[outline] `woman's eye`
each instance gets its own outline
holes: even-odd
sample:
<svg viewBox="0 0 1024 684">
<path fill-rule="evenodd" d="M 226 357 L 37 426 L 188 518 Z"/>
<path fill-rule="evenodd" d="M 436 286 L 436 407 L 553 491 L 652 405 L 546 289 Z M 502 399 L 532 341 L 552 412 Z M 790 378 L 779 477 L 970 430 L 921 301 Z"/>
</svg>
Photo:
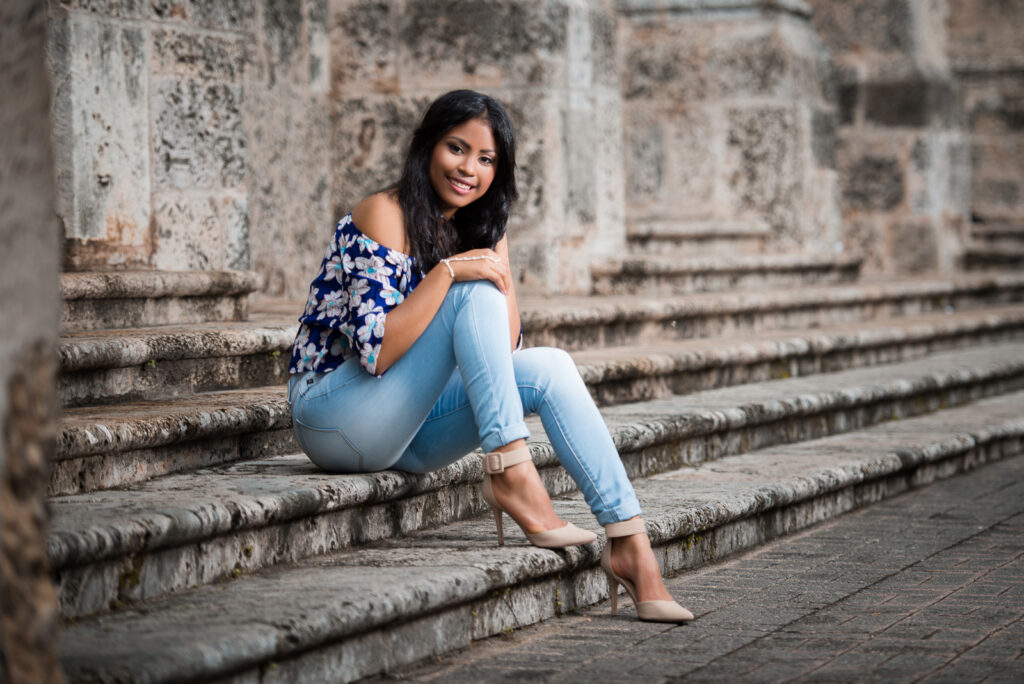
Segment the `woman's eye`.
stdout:
<svg viewBox="0 0 1024 684">
<path fill-rule="evenodd" d="M 453 143 L 449 143 L 448 146 L 449 150 L 454 153 L 461 153 L 462 151 L 461 147 Z"/>
<path fill-rule="evenodd" d="M 489 165 L 493 164 L 493 159 L 489 157 L 482 157 L 480 161 L 485 165 Z"/>
</svg>

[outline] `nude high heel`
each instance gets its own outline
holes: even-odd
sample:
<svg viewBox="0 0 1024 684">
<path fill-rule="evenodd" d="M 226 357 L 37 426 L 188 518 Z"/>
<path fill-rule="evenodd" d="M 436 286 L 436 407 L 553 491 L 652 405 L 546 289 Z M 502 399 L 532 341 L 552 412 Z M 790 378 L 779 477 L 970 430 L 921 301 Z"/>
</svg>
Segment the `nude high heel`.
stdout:
<svg viewBox="0 0 1024 684">
<path fill-rule="evenodd" d="M 607 541 L 601 555 L 601 566 L 608 579 L 611 603 L 611 614 L 616 616 L 618 605 L 618 585 L 621 584 L 627 591 L 637 610 L 638 618 L 642 621 L 680 623 L 694 620 L 694 615 L 676 602 L 666 600 L 638 601 L 638 594 L 635 585 L 629 580 L 615 574 L 611 566 L 611 539 L 639 534 L 647 534 L 642 518 L 636 517 L 626 521 L 605 525 Z"/>
<path fill-rule="evenodd" d="M 504 545 L 502 514 L 504 510 L 497 502 L 494 495 L 491 480 L 492 475 L 502 473 L 506 468 L 532 459 L 529 448 L 524 446 L 507 452 L 492 452 L 485 454 L 483 462 L 485 473 L 481 491 L 482 496 L 491 508 L 495 518 L 499 547 Z M 589 531 L 577 527 L 570 522 L 563 527 L 532 533 L 523 530 L 528 540 L 535 546 L 552 549 L 589 543 L 597 539 L 597 535 Z"/>
</svg>

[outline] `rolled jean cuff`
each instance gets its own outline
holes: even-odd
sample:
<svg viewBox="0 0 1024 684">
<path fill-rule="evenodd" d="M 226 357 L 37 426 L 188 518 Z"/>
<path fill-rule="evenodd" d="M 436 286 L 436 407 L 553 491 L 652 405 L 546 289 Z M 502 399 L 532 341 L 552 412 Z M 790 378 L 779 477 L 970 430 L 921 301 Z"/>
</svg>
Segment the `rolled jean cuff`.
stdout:
<svg viewBox="0 0 1024 684">
<path fill-rule="evenodd" d="M 634 499 L 633 501 L 625 502 L 611 509 L 598 511 L 594 511 L 597 522 L 602 525 L 625 521 L 642 514 L 642 511 L 638 501 Z"/>
<path fill-rule="evenodd" d="M 500 447 L 510 443 L 518 439 L 524 439 L 528 438 L 530 434 L 525 422 L 517 422 L 500 429 L 494 430 L 481 439 L 481 448 L 485 453 L 493 451 Z"/>
</svg>

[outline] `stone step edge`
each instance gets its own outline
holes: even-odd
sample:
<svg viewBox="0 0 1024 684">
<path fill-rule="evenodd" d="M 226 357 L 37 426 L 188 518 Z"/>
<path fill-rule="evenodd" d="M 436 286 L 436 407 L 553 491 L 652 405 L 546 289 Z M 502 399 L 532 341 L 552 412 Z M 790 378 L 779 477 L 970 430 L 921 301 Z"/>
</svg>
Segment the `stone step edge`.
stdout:
<svg viewBox="0 0 1024 684">
<path fill-rule="evenodd" d="M 61 424 L 56 459 L 59 461 L 115 453 L 122 453 L 218 437 L 244 434 L 249 432 L 291 428 L 290 408 L 285 397 L 285 386 L 253 390 L 231 390 L 194 395 L 191 399 L 224 397 L 232 394 L 265 395 L 257 398 L 241 399 L 232 406 L 206 409 L 198 408 L 186 413 L 170 412 L 136 421 L 110 424 L 85 420 L 79 424 Z M 163 401 L 146 402 L 152 406 L 173 406 L 181 402 L 179 398 Z M 115 413 L 125 405 L 115 405 L 108 407 Z"/>
<path fill-rule="evenodd" d="M 601 407 L 784 378 L 801 377 L 914 360 L 928 354 L 979 345 L 991 345 L 1021 338 L 1024 333 L 1022 323 L 991 315 L 971 314 L 967 317 L 997 326 L 960 330 L 956 316 L 930 314 L 944 332 L 939 336 L 929 322 L 920 330 L 931 331 L 916 341 L 909 337 L 884 345 L 870 324 L 854 335 L 842 330 L 825 337 L 827 330 L 804 339 L 780 336 L 750 342 L 742 339 L 723 343 L 698 340 L 696 345 L 680 342 L 680 350 L 633 347 L 626 350 L 607 349 L 611 353 L 575 352 L 576 365 Z M 220 401 L 221 414 L 203 416 L 204 392 L 214 392 L 204 389 L 175 394 L 193 403 L 192 420 L 220 426 L 224 434 L 189 439 L 189 426 L 178 419 L 182 412 L 175 409 L 170 416 L 152 416 L 152 406 L 169 401 L 169 397 L 131 398 L 129 406 L 112 404 L 67 412 L 65 423 L 87 428 L 76 436 L 65 430 L 60 433 L 63 447 L 52 469 L 48 493 L 54 496 L 123 487 L 166 475 L 285 453 L 298 448 L 292 442 L 287 417 L 277 410 L 277 421 L 269 423 L 271 432 L 226 424 L 224 401 Z M 279 399 L 284 377 L 267 386 L 259 399 L 248 399 L 235 408 L 245 412 L 247 403 L 257 405 L 256 425 L 266 413 L 265 399 Z M 123 412 L 143 401 L 150 415 L 144 422 L 106 421 L 103 416 Z M 152 447 L 134 447 L 131 440 L 164 433 L 183 435 L 183 441 Z M 121 451 L 99 449 L 99 453 L 65 457 L 74 450 L 97 451 L 96 441 L 105 435 L 107 443 L 120 444 Z M 193 454 L 164 469 L 158 463 L 169 455 L 178 454 L 189 449 Z M 229 450 L 217 457 L 204 460 L 199 451 L 204 448 Z M 262 361 L 275 364 L 278 374 L 284 373 L 284 357 Z M 859 347 L 849 344 L 856 337 L 869 344 Z M 258 383 L 251 384 L 258 390 L 229 390 L 260 393 Z M 61 388 L 74 377 L 62 376 Z M 158 365 L 155 370 L 168 371 L 172 367 Z M 91 423 L 73 417 L 87 415 Z M 98 425 L 108 426 L 106 434 Z"/>
<path fill-rule="evenodd" d="M 257 291 L 262 286 L 262 276 L 254 271 L 232 270 L 213 271 L 134 271 L 78 272 L 62 273 L 60 277 L 60 290 L 62 299 L 69 301 L 88 299 L 147 299 L 169 297 L 190 297 L 244 295 Z"/>
<path fill-rule="evenodd" d="M 768 254 L 767 255 L 716 257 L 663 257 L 655 255 L 639 255 L 613 260 L 596 260 L 591 263 L 591 277 L 650 275 L 656 274 L 673 275 L 746 272 L 788 272 L 806 270 L 836 269 L 847 270 L 859 269 L 863 261 L 863 257 L 843 255 L 806 255 Z"/>
<path fill-rule="evenodd" d="M 232 577 L 237 573 L 301 560 L 324 552 L 402 536 L 412 532 L 444 526 L 482 513 L 486 509 L 478 494 L 478 473 L 471 483 L 440 488 L 395 501 L 325 512 L 309 517 L 277 522 L 278 513 L 268 498 L 246 509 L 236 505 L 223 512 L 218 504 L 226 498 L 218 496 L 212 506 L 195 510 L 183 518 L 194 528 L 193 519 L 219 518 L 237 526 L 264 518 L 273 520 L 262 527 L 200 538 L 195 541 L 70 567 L 58 572 L 62 611 L 67 618 L 86 615 Z M 626 454 L 623 461 L 632 480 L 754 449 L 814 439 L 908 416 L 913 416 L 1024 388 L 1024 374 L 1007 381 L 1002 380 L 913 396 L 903 401 L 887 401 L 811 415 L 800 420 L 761 424 L 735 431 L 713 432 L 703 437 L 664 443 Z M 149 534 L 166 538 L 168 516 L 156 515 L 151 523 L 136 517 L 137 528 L 125 530 L 125 537 L 100 533 L 93 543 L 118 547 Z M 549 468 L 541 464 L 540 473 L 546 487 L 554 496 L 575 491 L 575 484 L 548 451 Z M 647 422 L 631 424 L 637 435 L 660 427 Z M 299 472 L 307 474 L 311 468 L 302 456 L 293 456 L 300 461 Z M 724 415 L 734 410 L 715 403 Z M 286 500 L 288 507 L 309 502 Z M 98 499 L 89 499 L 89 506 L 98 506 Z M 103 522 L 92 529 L 102 532 Z M 56 516 L 52 529 L 60 528 Z M 471 460 L 467 467 L 480 467 Z"/>
<path fill-rule="evenodd" d="M 290 346 L 289 334 L 297 330 L 297 313 L 301 308 L 301 302 L 295 302 L 289 315 L 278 310 L 287 307 L 285 302 L 273 300 L 273 322 L 260 321 L 245 329 L 230 321 L 222 330 L 205 323 L 192 326 L 157 326 L 100 331 L 88 330 L 64 334 L 59 341 L 58 351 L 62 372 L 109 367 L 124 367 L 143 364 L 156 357 L 157 361 L 197 357 L 203 354 L 223 356 L 228 353 L 217 344 L 235 344 L 239 350 L 257 353 Z M 912 281 L 887 287 L 891 292 L 877 293 L 877 286 L 870 286 L 862 292 L 852 292 L 853 285 L 844 286 L 842 292 L 834 293 L 835 287 L 822 287 L 797 290 L 766 291 L 759 293 L 710 293 L 654 299 L 654 304 L 665 303 L 667 316 L 678 317 L 682 307 L 691 316 L 703 312 L 743 314 L 755 309 L 762 310 L 773 305 L 805 307 L 820 303 L 823 295 L 830 292 L 844 302 L 869 297 L 872 301 L 894 295 L 904 298 L 915 296 L 941 296 L 957 288 L 947 283 L 916 283 Z M 531 332 L 531 326 L 551 317 L 544 312 L 521 307 L 526 336 Z M 992 286 L 987 282 L 967 283 L 968 287 L 979 285 L 983 289 Z M 599 304 L 610 301 L 606 296 L 589 298 Z M 780 294 L 795 301 L 772 301 Z M 634 312 L 657 315 L 655 309 Z M 129 345 L 117 344 L 116 340 L 131 340 Z M 615 320 L 620 319 L 623 312 L 615 311 Z M 1024 278 L 1012 284 L 1024 286 Z M 263 336 L 277 340 L 280 344 L 266 340 Z M 188 344 L 174 343 L 184 338 Z M 260 311 L 257 303 L 252 313 Z"/>
<path fill-rule="evenodd" d="M 117 336 L 69 336 L 62 338 L 58 346 L 58 355 L 62 373 L 141 366 L 147 363 L 196 359 L 216 358 L 289 351 L 298 328 L 298 324 L 276 326 L 260 325 L 219 329 L 209 327 L 181 328 L 166 332 L 146 329 L 128 330 Z M 787 353 L 795 353 L 794 345 L 802 351 L 819 353 L 924 340 L 931 337 L 955 336 L 974 331 L 995 331 L 1024 323 L 1024 304 L 947 313 L 945 319 L 937 320 L 934 312 L 870 320 L 851 336 L 848 325 L 839 324 L 804 330 L 772 331 L 770 344 L 785 345 Z M 586 364 L 595 382 L 644 375 L 641 367 L 630 371 L 620 368 L 617 374 L 606 378 L 594 369 L 603 365 Z M 777 346 L 771 349 L 760 349 L 752 355 L 749 348 L 743 352 L 746 362 L 773 360 L 783 354 Z M 685 365 L 679 365 L 679 360 L 659 367 L 660 375 L 692 367 L 694 355 L 687 351 Z M 597 354 L 615 351 L 617 346 L 573 353 Z M 644 356 L 645 344 L 631 346 L 639 356 Z M 713 338 L 694 338 L 717 346 Z"/>
<path fill-rule="evenodd" d="M 63 336 L 58 344 L 58 357 L 62 373 L 101 369 L 122 368 L 156 362 L 203 358 L 217 358 L 283 351 L 291 347 L 298 328 L 298 323 L 279 326 L 254 325 L 244 328 L 215 328 L 198 326 L 170 331 L 155 329 L 125 329 L 122 335 L 88 336 L 84 333 L 78 336 Z"/>
<path fill-rule="evenodd" d="M 456 485 L 475 485 L 483 478 L 479 458 L 470 455 L 443 469 L 427 475 L 411 475 L 393 471 L 351 476 L 338 476 L 338 483 L 290 491 L 280 496 L 250 497 L 250 506 L 202 503 L 197 510 L 153 511 L 139 520 L 127 520 L 71 533 L 55 531 L 46 544 L 52 565 L 56 570 L 142 552 L 148 553 L 211 537 L 355 507 L 391 503 L 406 497 Z M 870 384 L 761 402 L 676 415 L 664 420 L 647 420 L 611 427 L 613 441 L 623 458 L 650 448 L 707 435 L 739 431 L 782 420 L 825 415 L 833 411 L 909 399 L 943 390 L 977 385 L 982 382 L 1024 376 L 1024 357 L 1018 360 L 991 365 L 986 369 L 958 370 L 920 376 L 910 380 L 901 377 L 882 385 Z M 530 449 L 538 469 L 557 469 L 560 464 L 550 444 L 534 441 Z M 628 405 L 629 411 L 645 415 L 644 405 L 660 404 L 664 399 Z M 567 475 L 553 492 L 560 495 L 574 489 Z M 279 515 L 280 500 L 288 500 L 288 515 Z M 89 492 L 71 497 L 89 497 Z M 158 521 L 147 525 L 141 520 Z M 230 467 L 243 467 L 243 461 Z"/>
<path fill-rule="evenodd" d="M 135 673 L 147 681 L 162 681 L 170 674 L 192 678 L 244 674 L 273 661 L 276 675 L 285 678 L 324 664 L 313 649 L 328 647 L 338 662 L 361 663 L 364 667 L 336 674 L 349 681 L 468 645 L 471 641 L 525 626 L 606 599 L 609 592 L 597 565 L 602 539 L 592 544 L 559 552 L 505 547 L 511 552 L 488 568 L 473 564 L 484 582 L 459 582 L 457 590 L 437 591 L 438 581 L 423 570 L 414 576 L 417 583 L 392 590 L 391 600 L 377 601 L 363 613 L 359 605 L 345 604 L 360 617 L 346 620 L 344 615 L 310 615 L 305 626 L 289 623 L 277 627 L 291 633 L 242 648 L 219 649 L 204 641 L 203 653 L 221 653 L 209 670 L 186 652 L 182 663 L 159 662 L 166 672 Z M 666 575 L 697 567 L 886 498 L 984 464 L 1020 453 L 1024 429 L 1024 417 L 994 422 L 978 430 L 945 436 L 921 448 L 891 448 L 885 457 L 874 462 L 804 471 L 783 481 L 753 484 L 740 496 L 734 490 L 726 503 L 645 515 L 648 533 Z M 146 611 L 155 615 L 166 602 L 148 603 Z M 110 634 L 113 618 L 108 618 L 101 628 Z M 124 663 L 111 663 L 111 667 L 123 673 Z M 347 551 L 350 557 L 374 550 Z M 169 651 L 165 656 L 180 653 L 181 648 Z M 642 499 L 644 482 L 637 486 Z M 142 658 L 144 663 L 161 661 Z M 398 642 L 406 648 L 392 648 Z M 1019 392 L 1012 400 L 1021 401 Z"/>
<path fill-rule="evenodd" d="M 1024 246 L 996 246 L 969 244 L 966 248 L 965 256 L 1013 260 L 1024 260 Z"/>
<path fill-rule="evenodd" d="M 578 327 L 599 324 L 655 320 L 679 320 L 711 315 L 738 315 L 773 312 L 825 306 L 833 307 L 928 299 L 945 300 L 956 296 L 975 295 L 996 290 L 1024 290 L 1024 274 L 997 273 L 977 275 L 971 274 L 939 281 L 882 281 L 811 287 L 723 293 L 715 292 L 642 299 L 635 296 L 604 296 L 573 299 L 571 309 L 533 309 L 520 306 L 523 325 L 530 332 L 565 326 Z"/>
<path fill-rule="evenodd" d="M 255 430 L 285 429 L 291 426 L 289 409 L 283 386 L 250 390 L 231 390 L 194 395 L 193 399 L 206 398 L 213 400 L 238 394 L 240 398 L 238 403 L 227 407 L 207 409 L 197 408 L 189 412 L 172 412 L 153 417 L 152 406 L 176 406 L 181 400 L 174 399 L 161 402 L 147 402 L 148 418 L 140 421 L 121 421 L 110 424 L 94 421 L 67 421 L 60 426 L 59 445 L 55 460 L 65 460 L 111 453 L 120 453 L 215 437 L 246 433 Z M 584 369 L 589 377 L 587 381 L 593 382 L 594 370 Z M 242 398 L 247 395 L 259 397 L 247 400 Z M 114 405 L 110 408 L 116 412 L 119 405 Z M 1017 371 L 1008 369 L 1007 375 Z M 120 409 L 123 414 L 125 409 L 123 404 Z"/>
<path fill-rule="evenodd" d="M 895 345 L 916 344 L 954 340 L 965 335 L 1013 331 L 1024 325 L 1024 307 L 1006 308 L 999 311 L 973 311 L 949 315 L 944 318 L 927 322 L 915 321 L 913 316 L 870 321 L 853 330 L 840 331 L 839 326 L 787 331 L 775 331 L 766 339 L 745 339 L 731 345 L 722 338 L 699 338 L 708 348 L 673 351 L 668 344 L 654 352 L 644 345 L 605 348 L 572 353 L 584 381 L 591 385 L 650 377 L 657 377 L 717 367 L 789 361 L 812 355 L 824 355 L 861 350 L 876 350 Z M 601 352 L 617 352 L 628 349 L 631 357 L 600 360 Z"/>
<path fill-rule="evenodd" d="M 1007 221 L 1001 222 L 996 221 L 989 223 L 972 223 L 969 227 L 969 233 L 972 235 L 1006 235 L 1024 238 L 1024 223 Z"/>
<path fill-rule="evenodd" d="M 1024 304 L 1016 306 L 942 314 L 930 313 L 803 329 L 776 330 L 725 337 L 707 337 L 570 352 L 580 373 L 600 406 L 721 386 L 909 360 L 926 353 L 1014 339 L 1024 335 Z M 222 389 L 242 389 L 287 382 L 287 359 L 295 330 L 259 327 L 250 336 L 234 330 L 226 337 L 199 330 L 187 338 L 176 332 L 168 345 L 129 338 L 122 349 L 106 344 L 60 352 L 62 359 L 74 358 L 76 366 L 129 362 L 130 372 L 146 380 L 157 373 L 181 380 L 181 384 L 150 382 L 150 390 L 124 396 L 125 367 L 78 368 L 60 375 L 57 388 L 67 410 L 148 401 L 163 401 L 218 389 L 194 386 L 207 371 L 216 373 L 222 360 L 230 364 L 251 363 L 250 372 L 265 371 L 255 382 L 230 382 Z M 718 378 L 727 369 L 730 375 Z"/>
<path fill-rule="evenodd" d="M 764 222 L 696 221 L 663 221 L 646 220 L 633 222 L 628 225 L 626 234 L 627 240 L 667 239 L 707 240 L 746 239 L 763 240 L 769 238 L 771 231 L 770 226 Z"/>
</svg>

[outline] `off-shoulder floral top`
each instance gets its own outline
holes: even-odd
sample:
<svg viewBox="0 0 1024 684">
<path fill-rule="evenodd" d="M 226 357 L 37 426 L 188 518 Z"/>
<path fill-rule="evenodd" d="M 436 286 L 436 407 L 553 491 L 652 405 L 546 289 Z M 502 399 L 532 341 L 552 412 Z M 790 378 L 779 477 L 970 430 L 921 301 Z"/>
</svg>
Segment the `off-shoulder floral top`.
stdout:
<svg viewBox="0 0 1024 684">
<path fill-rule="evenodd" d="M 312 370 L 323 373 L 332 371 L 348 359 L 358 356 L 360 364 L 370 373 L 376 375 L 376 365 L 384 333 L 386 314 L 405 299 L 422 279 L 423 275 L 413 258 L 380 244 L 363 234 L 354 224 L 350 213 L 339 221 L 320 268 L 311 285 L 304 313 L 299 319 L 300 325 L 293 347 L 289 369 L 290 373 L 301 373 Z"/>
</svg>

